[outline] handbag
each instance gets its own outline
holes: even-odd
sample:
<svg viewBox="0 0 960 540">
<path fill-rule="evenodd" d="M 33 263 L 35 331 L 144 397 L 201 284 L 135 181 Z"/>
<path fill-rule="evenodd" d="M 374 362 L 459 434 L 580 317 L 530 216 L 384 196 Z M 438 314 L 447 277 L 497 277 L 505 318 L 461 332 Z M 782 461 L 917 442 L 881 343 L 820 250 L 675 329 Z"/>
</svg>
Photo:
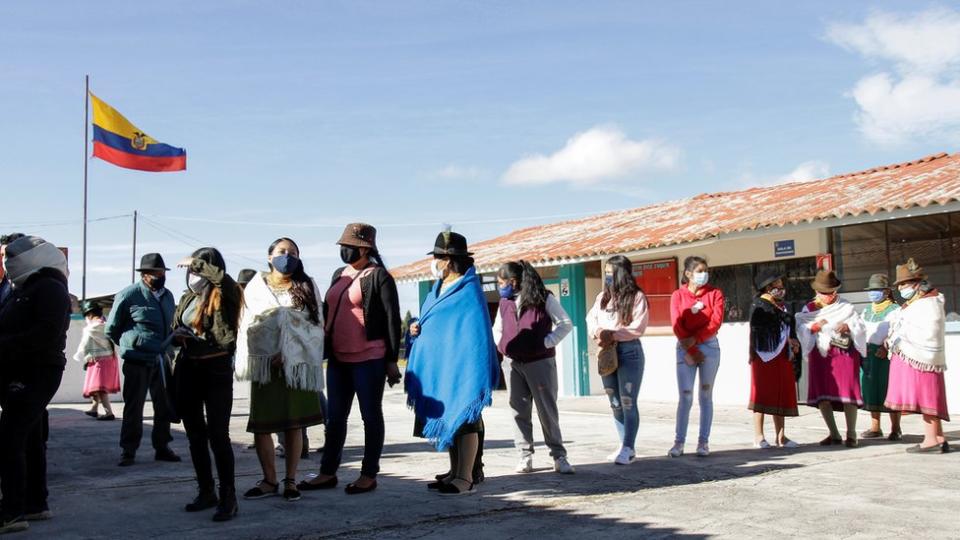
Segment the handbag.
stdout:
<svg viewBox="0 0 960 540">
<path fill-rule="evenodd" d="M 850 348 L 852 340 L 849 335 L 834 335 L 830 341 L 831 346 L 846 350 Z"/>
<path fill-rule="evenodd" d="M 601 376 L 607 376 L 612 374 L 619 368 L 619 361 L 617 351 L 616 344 L 611 344 L 600 348 L 597 354 L 597 359 L 598 371 Z"/>
</svg>

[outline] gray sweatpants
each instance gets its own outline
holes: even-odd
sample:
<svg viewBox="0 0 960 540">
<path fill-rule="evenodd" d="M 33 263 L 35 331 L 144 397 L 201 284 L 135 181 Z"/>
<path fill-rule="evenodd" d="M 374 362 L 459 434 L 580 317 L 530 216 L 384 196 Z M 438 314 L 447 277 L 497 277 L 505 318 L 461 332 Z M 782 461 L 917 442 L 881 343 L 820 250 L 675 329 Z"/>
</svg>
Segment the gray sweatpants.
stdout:
<svg viewBox="0 0 960 540">
<path fill-rule="evenodd" d="M 558 390 L 558 377 L 555 357 L 521 364 L 509 358 L 507 363 L 509 374 L 507 375 L 510 406 L 514 413 L 515 425 L 514 443 L 523 457 L 529 456 L 534 453 L 532 414 L 532 408 L 535 403 L 546 445 L 550 448 L 550 454 L 554 459 L 566 456 L 566 451 L 562 442 L 557 402 Z"/>
</svg>

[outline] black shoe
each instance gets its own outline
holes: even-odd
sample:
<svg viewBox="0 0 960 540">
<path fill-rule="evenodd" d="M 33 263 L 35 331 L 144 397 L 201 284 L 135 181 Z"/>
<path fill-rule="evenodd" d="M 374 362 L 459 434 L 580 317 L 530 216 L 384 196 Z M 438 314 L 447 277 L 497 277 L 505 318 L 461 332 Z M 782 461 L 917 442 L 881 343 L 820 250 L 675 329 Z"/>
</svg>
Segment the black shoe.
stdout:
<svg viewBox="0 0 960 540">
<path fill-rule="evenodd" d="M 98 413 L 94 410 L 86 410 L 88 411 L 84 411 L 84 414 L 91 417 L 96 419 L 98 417 Z"/>
<path fill-rule="evenodd" d="M 135 462 L 135 456 L 132 454 L 123 453 L 117 466 L 125 467 L 133 465 Z"/>
<path fill-rule="evenodd" d="M 446 483 L 442 485 L 438 488 L 438 492 L 445 495 L 465 495 L 472 494 L 476 492 L 475 487 L 475 483 L 470 483 L 466 490 L 460 491 L 462 490 L 452 483 Z"/>
<path fill-rule="evenodd" d="M 115 415 L 112 413 L 108 413 L 110 414 L 105 414 L 98 417 L 97 418 L 98 421 L 111 421 L 115 420 Z"/>
<path fill-rule="evenodd" d="M 902 438 L 902 431 L 900 430 L 893 430 L 895 431 L 891 431 L 887 437 L 887 440 L 892 441 L 900 441 Z"/>
<path fill-rule="evenodd" d="M 174 462 L 182 462 L 181 458 L 169 448 L 165 448 L 156 451 L 155 456 L 155 461 Z"/>
<path fill-rule="evenodd" d="M 944 441 L 941 446 L 941 453 L 947 454 L 946 453 L 951 453 L 951 448 L 948 442 Z"/>
<path fill-rule="evenodd" d="M 484 482 L 485 478 L 482 465 L 479 467 L 474 469 L 473 474 L 474 484 L 479 484 Z"/>
<path fill-rule="evenodd" d="M 50 510 L 47 504 L 43 504 L 41 507 L 33 508 L 27 508 L 23 516 L 26 521 L 39 521 L 48 520 L 53 518 L 53 514 Z"/>
<path fill-rule="evenodd" d="M 361 494 L 371 492 L 377 488 L 377 484 L 376 480 L 372 480 L 374 481 L 367 487 L 360 487 L 353 483 L 348 484 L 345 488 L 345 493 L 349 495 Z"/>
<path fill-rule="evenodd" d="M 336 488 L 338 481 L 337 477 L 332 477 L 325 481 L 317 483 L 313 483 L 309 481 L 301 481 L 295 486 L 300 490 L 304 491 L 325 490 Z"/>
<path fill-rule="evenodd" d="M 297 501 L 301 499 L 301 494 L 297 487 L 295 479 L 289 478 L 284 478 L 283 483 L 284 487 L 282 497 L 288 502 Z"/>
<path fill-rule="evenodd" d="M 191 503 L 186 504 L 184 508 L 186 512 L 197 512 L 218 506 L 219 501 L 215 493 L 211 490 L 201 490 Z"/>
<path fill-rule="evenodd" d="M 435 480 L 440 481 L 441 481 L 450 476 L 452 473 L 448 471 L 448 472 L 436 475 L 435 476 Z"/>
<path fill-rule="evenodd" d="M 235 489 L 231 488 L 226 489 L 221 487 L 220 492 L 220 501 L 213 517 L 213 521 L 218 522 L 228 521 L 235 517 L 238 513 L 238 505 L 236 497 Z"/>
<path fill-rule="evenodd" d="M 942 445 L 935 445 L 927 447 L 924 447 L 919 444 L 909 447 L 906 450 L 907 453 L 945 453 Z M 949 451 L 949 447 L 947 444 L 947 451 Z"/>
<path fill-rule="evenodd" d="M 427 489 L 430 490 L 439 490 L 445 483 L 447 483 L 442 480 L 438 480 L 434 482 L 432 482 L 427 484 Z"/>
<path fill-rule="evenodd" d="M 246 499 L 258 499 L 278 495 L 278 485 L 270 483 L 263 479 L 257 483 L 254 487 L 247 491 L 243 496 Z"/>
<path fill-rule="evenodd" d="M 0 534 L 10 533 L 28 530 L 29 528 L 29 524 L 22 515 L 15 517 L 3 517 L 0 521 Z"/>
</svg>

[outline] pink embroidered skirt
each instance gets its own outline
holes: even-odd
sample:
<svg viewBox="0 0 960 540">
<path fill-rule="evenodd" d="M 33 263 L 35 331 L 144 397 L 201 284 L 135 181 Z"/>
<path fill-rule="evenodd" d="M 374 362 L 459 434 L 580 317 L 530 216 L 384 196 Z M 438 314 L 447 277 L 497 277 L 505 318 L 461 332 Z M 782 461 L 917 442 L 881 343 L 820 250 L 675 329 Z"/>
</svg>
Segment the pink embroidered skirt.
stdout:
<svg viewBox="0 0 960 540">
<path fill-rule="evenodd" d="M 859 353 L 853 348 L 846 350 L 831 346 L 826 356 L 821 355 L 819 349 L 814 348 L 809 355 L 808 369 L 808 382 L 807 405 L 818 407 L 820 402 L 829 401 L 835 411 L 843 411 L 843 404 L 853 404 L 859 407 L 863 405 L 859 376 L 861 359 Z"/>
<path fill-rule="evenodd" d="M 950 420 L 947 406 L 944 376 L 943 372 L 925 371 L 916 368 L 895 354 L 890 363 L 888 389 L 884 405 L 891 410 L 932 415 L 946 421 Z"/>
<path fill-rule="evenodd" d="M 83 392 L 83 397 L 88 398 L 94 393 L 101 392 L 105 392 L 109 394 L 114 394 L 120 392 L 120 381 L 118 363 L 116 356 L 107 356 L 98 358 L 87 367 Z"/>
</svg>

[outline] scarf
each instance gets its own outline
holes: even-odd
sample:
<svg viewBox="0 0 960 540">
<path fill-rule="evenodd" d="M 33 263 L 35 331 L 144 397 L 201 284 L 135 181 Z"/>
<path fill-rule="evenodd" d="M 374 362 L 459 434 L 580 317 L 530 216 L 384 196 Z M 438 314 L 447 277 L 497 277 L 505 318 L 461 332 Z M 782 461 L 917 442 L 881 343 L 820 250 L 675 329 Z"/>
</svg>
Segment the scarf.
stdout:
<svg viewBox="0 0 960 540">
<path fill-rule="evenodd" d="M 768 362 L 778 357 L 785 347 L 790 336 L 790 331 L 793 326 L 793 318 L 778 302 L 768 295 L 763 295 L 754 299 L 751 307 L 750 322 L 750 342 L 753 349 L 763 362 Z"/>
<path fill-rule="evenodd" d="M 38 237 L 28 236 L 19 239 L 7 246 L 8 253 L 19 251 L 21 244 L 32 244 L 32 246 L 12 257 L 7 257 L 4 261 L 7 276 L 14 288 L 22 287 L 30 277 L 43 268 L 52 268 L 59 271 L 65 276 L 69 275 L 66 258 L 60 250 L 52 244 Z"/>
<path fill-rule="evenodd" d="M 945 341 L 945 322 L 944 297 L 939 294 L 930 294 L 910 303 L 903 307 L 891 325 L 891 349 L 905 361 L 915 368 L 924 371 L 942 372 L 946 370 Z"/>
<path fill-rule="evenodd" d="M 322 366 L 324 343 L 323 321 L 319 325 L 311 322 L 307 311 L 293 308 L 288 296 L 278 297 L 269 289 L 262 275 L 253 278 L 245 290 L 245 307 L 238 332 L 236 356 L 236 377 L 240 380 L 248 380 L 262 384 L 271 383 L 272 359 L 279 354 L 283 359 L 282 370 L 287 388 L 319 392 L 323 389 L 324 383 Z"/>
<path fill-rule="evenodd" d="M 896 316 L 899 309 L 898 305 L 890 300 L 887 300 L 879 304 L 872 304 L 865 309 L 863 313 L 863 319 L 867 337 L 868 344 L 875 345 L 883 345 L 889 334 L 891 322 Z"/>
<path fill-rule="evenodd" d="M 844 322 L 848 325 L 853 346 L 862 356 L 866 356 L 866 330 L 862 320 L 852 304 L 846 300 L 838 298 L 835 302 L 812 311 L 804 311 L 795 315 L 796 321 L 796 329 L 801 346 L 803 356 L 807 357 L 815 346 L 822 355 L 826 356 L 831 346 L 831 340 L 837 335 L 834 329 Z M 827 322 L 818 333 L 813 333 L 809 327 L 818 320 L 826 320 Z"/>
<path fill-rule="evenodd" d="M 464 276 L 441 293 L 439 279 L 421 307 L 419 322 L 421 330 L 413 342 L 404 379 L 407 403 L 424 424 L 423 433 L 440 452 L 449 448 L 457 431 L 463 424 L 477 421 L 484 407 L 491 404 L 493 391 L 498 383 L 499 371 L 487 305 L 479 278 L 472 267 Z"/>
<path fill-rule="evenodd" d="M 79 346 L 73 358 L 76 361 L 85 364 L 100 358 L 107 357 L 112 357 L 114 353 L 113 345 L 104 333 L 104 321 L 101 319 L 95 319 L 84 327 Z"/>
</svg>

